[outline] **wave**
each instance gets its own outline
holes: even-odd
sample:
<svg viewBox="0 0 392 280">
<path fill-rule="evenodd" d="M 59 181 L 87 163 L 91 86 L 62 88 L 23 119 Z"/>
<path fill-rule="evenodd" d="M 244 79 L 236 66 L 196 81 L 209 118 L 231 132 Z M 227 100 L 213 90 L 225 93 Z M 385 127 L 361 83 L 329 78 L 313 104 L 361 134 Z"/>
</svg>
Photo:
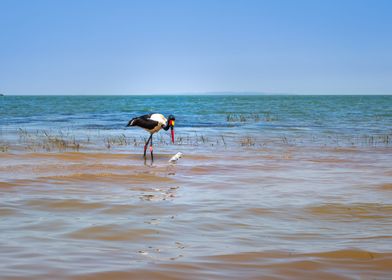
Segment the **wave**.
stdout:
<svg viewBox="0 0 392 280">
<path fill-rule="evenodd" d="M 309 253 L 305 254 L 286 252 L 246 252 L 227 255 L 206 256 L 193 261 L 184 261 L 176 258 L 166 261 L 158 261 L 153 259 L 148 255 L 143 255 L 143 257 L 153 262 L 146 268 L 112 271 L 104 271 L 71 276 L 70 278 L 75 280 L 123 279 L 188 279 L 192 280 L 211 279 L 313 279 L 327 280 L 332 279 L 389 279 L 392 262 L 392 253 L 379 253 L 357 250 L 340 250 L 338 251 Z"/>
<path fill-rule="evenodd" d="M 345 204 L 331 203 L 329 204 L 324 204 L 305 208 L 305 211 L 312 215 L 317 216 L 321 218 L 329 218 L 333 219 L 338 218 L 343 218 L 370 219 L 389 219 L 392 215 L 392 204 L 365 203 Z"/>
<path fill-rule="evenodd" d="M 98 240 L 109 241 L 146 241 L 156 239 L 154 236 L 157 232 L 156 230 L 144 228 L 136 228 L 130 227 L 126 229 L 120 227 L 114 224 L 112 225 L 92 226 L 77 230 L 73 232 L 65 235 L 68 237 L 74 239 Z"/>
</svg>

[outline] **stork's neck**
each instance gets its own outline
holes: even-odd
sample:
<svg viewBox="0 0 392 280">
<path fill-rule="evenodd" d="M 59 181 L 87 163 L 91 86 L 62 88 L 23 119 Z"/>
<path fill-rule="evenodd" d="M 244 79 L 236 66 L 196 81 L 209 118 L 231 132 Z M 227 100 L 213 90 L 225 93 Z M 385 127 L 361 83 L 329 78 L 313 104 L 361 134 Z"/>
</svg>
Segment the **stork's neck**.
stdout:
<svg viewBox="0 0 392 280">
<path fill-rule="evenodd" d="M 166 132 L 170 127 L 169 124 L 169 120 L 167 120 L 166 123 L 166 125 L 162 127 Z"/>
</svg>

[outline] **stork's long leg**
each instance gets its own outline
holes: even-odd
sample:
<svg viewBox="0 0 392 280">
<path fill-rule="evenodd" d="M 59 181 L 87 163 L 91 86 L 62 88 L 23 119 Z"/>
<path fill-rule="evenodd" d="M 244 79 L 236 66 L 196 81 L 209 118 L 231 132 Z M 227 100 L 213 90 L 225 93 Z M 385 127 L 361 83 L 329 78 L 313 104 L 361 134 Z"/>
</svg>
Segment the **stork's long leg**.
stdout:
<svg viewBox="0 0 392 280">
<path fill-rule="evenodd" d="M 150 136 L 146 142 L 145 141 L 144 152 L 144 159 L 146 159 L 146 152 L 148 144 L 150 141 L 151 139 L 152 141 L 152 134 L 150 134 Z"/>
<path fill-rule="evenodd" d="M 152 134 L 151 135 L 150 149 L 151 155 L 151 160 L 153 163 L 154 158 L 153 160 L 153 147 Z"/>
</svg>

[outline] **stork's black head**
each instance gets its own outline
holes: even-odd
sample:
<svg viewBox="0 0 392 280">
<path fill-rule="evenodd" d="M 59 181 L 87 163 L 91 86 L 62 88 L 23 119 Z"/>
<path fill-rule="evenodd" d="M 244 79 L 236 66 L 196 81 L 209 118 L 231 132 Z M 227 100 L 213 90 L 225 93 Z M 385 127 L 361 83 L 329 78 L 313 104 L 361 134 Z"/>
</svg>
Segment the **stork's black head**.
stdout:
<svg viewBox="0 0 392 280">
<path fill-rule="evenodd" d="M 168 118 L 168 124 L 170 127 L 174 127 L 175 123 L 175 119 L 174 115 L 169 115 Z"/>
</svg>

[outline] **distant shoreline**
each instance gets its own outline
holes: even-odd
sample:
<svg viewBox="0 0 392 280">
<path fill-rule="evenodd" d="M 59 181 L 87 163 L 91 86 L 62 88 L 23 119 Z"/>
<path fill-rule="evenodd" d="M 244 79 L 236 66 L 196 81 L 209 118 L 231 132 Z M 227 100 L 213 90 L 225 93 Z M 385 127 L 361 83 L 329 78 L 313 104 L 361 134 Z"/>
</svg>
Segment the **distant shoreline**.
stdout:
<svg viewBox="0 0 392 280">
<path fill-rule="evenodd" d="M 392 96 L 392 93 L 372 94 L 351 94 L 353 93 L 341 94 L 327 93 L 323 94 L 293 93 L 263 93 L 241 92 L 208 92 L 204 93 L 151 93 L 146 93 L 124 94 L 71 94 L 39 94 L 35 93 L 29 94 L 7 94 L 7 96 L 100 96 L 104 97 L 113 96 L 136 96 L 140 97 L 145 96 L 198 96 Z M 4 94 L 0 94 L 0 96 L 5 96 Z"/>
</svg>

